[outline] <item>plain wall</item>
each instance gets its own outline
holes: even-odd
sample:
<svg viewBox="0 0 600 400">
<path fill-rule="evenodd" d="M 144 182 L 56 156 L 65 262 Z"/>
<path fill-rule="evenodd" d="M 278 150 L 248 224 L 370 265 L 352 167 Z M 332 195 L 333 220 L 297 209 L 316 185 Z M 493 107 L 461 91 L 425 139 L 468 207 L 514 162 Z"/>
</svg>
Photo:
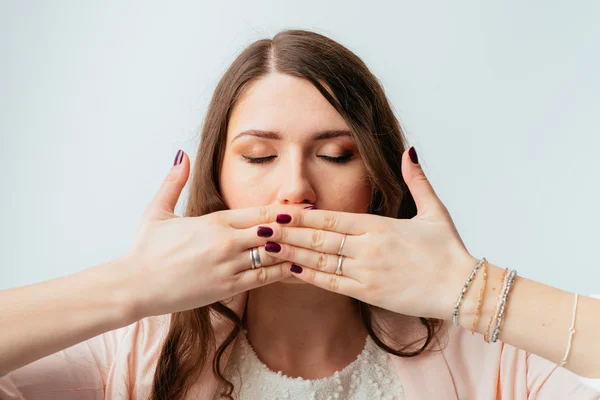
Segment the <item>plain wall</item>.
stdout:
<svg viewBox="0 0 600 400">
<path fill-rule="evenodd" d="M 5 1 L 0 3 L 0 168 L 0 290 L 69 274 L 122 256 L 133 242 L 141 214 L 168 172 L 178 148 L 184 149 L 193 159 L 205 110 L 218 79 L 237 54 L 254 40 L 269 37 L 284 28 L 312 29 L 341 42 L 359 55 L 382 82 L 411 143 L 416 146 L 425 171 L 450 212 L 470 252 L 500 266 L 517 269 L 520 275 L 555 287 L 584 294 L 600 293 L 600 262 L 597 258 L 600 190 L 600 172 L 598 114 L 600 103 L 600 3 L 595 1 L 493 2 L 355 2 L 343 1 L 263 2 L 147 2 Z"/>
</svg>

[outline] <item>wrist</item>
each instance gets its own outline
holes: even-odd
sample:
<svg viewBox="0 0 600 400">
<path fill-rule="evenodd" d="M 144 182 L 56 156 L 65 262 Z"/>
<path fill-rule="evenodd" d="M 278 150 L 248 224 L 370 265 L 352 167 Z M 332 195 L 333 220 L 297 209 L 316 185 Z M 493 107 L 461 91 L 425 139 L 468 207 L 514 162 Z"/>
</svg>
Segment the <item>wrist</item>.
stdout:
<svg viewBox="0 0 600 400">
<path fill-rule="evenodd" d="M 478 321 L 473 331 L 485 336 L 488 329 L 490 318 L 493 314 L 497 305 L 499 293 L 502 290 L 503 282 L 502 278 L 504 269 L 488 262 L 487 269 L 487 281 L 483 290 L 481 308 Z M 463 300 L 459 312 L 459 325 L 464 328 L 470 331 L 473 327 L 473 323 L 477 315 L 479 300 L 479 293 L 484 286 L 483 271 L 479 270 Z"/>
<path fill-rule="evenodd" d="M 141 297 L 138 293 L 136 283 L 132 276 L 131 272 L 133 268 L 132 260 L 127 255 L 108 263 L 105 271 L 112 276 L 110 294 L 111 301 L 114 305 L 117 312 L 117 317 L 129 324 L 137 321 L 145 317 Z"/>
<path fill-rule="evenodd" d="M 452 264 L 452 266 L 446 270 L 447 274 L 443 284 L 441 300 L 441 314 L 436 317 L 440 319 L 452 321 L 453 310 L 462 288 L 477 264 L 480 260 L 465 252 Z M 468 290 L 462 300 L 459 310 L 459 324 L 461 321 L 465 302 L 473 289 L 472 287 L 475 282 L 472 282 Z"/>
</svg>

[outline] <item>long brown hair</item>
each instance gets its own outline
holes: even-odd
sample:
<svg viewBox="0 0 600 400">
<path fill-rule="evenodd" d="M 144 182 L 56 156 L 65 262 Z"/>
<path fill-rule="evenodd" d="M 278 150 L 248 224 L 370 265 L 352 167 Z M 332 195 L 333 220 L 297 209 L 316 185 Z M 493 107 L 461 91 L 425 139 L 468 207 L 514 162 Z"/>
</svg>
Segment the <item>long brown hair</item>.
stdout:
<svg viewBox="0 0 600 400">
<path fill-rule="evenodd" d="M 407 147 L 405 137 L 379 82 L 359 57 L 340 44 L 318 33 L 302 30 L 284 30 L 272 38 L 255 41 L 236 58 L 219 81 L 207 110 L 189 189 L 189 194 L 184 216 L 199 216 L 227 208 L 219 191 L 219 175 L 225 148 L 228 119 L 236 103 L 248 85 L 269 73 L 278 72 L 310 81 L 343 117 L 349 126 L 365 164 L 373 188 L 369 212 L 383 216 L 408 219 L 416 215 L 416 205 L 401 175 L 401 156 Z M 172 314 L 170 327 L 160 355 L 154 377 L 151 400 L 181 399 L 200 376 L 201 370 L 211 362 L 213 374 L 226 388 L 222 396 L 232 399 L 233 385 L 223 375 L 222 356 L 243 327 L 241 318 L 221 301 L 207 306 Z M 357 307 L 368 332 L 376 344 L 389 353 L 402 357 L 414 357 L 427 350 L 442 325 L 442 320 L 430 318 L 418 318 L 428 334 L 416 341 L 394 348 L 384 341 L 385 329 L 375 319 L 376 307 L 356 300 Z M 216 344 L 210 314 L 216 314 L 233 322 L 233 327 L 221 345 Z M 424 343 L 414 351 L 405 351 L 420 342 Z"/>
</svg>

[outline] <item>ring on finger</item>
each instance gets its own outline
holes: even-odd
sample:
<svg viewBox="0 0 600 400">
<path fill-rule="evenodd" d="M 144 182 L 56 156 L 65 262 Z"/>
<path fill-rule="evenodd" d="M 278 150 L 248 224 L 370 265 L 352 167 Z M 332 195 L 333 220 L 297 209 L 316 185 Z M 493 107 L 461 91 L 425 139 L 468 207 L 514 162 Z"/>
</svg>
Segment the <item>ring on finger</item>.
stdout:
<svg viewBox="0 0 600 400">
<path fill-rule="evenodd" d="M 252 255 L 253 261 L 255 268 L 259 268 L 263 266 L 262 265 L 259 253 L 258 247 L 254 247 L 253 249 L 252 247 Z"/>
<path fill-rule="evenodd" d="M 347 234 L 343 234 L 343 238 L 342 239 L 341 244 L 337 253 L 338 256 L 340 256 L 346 239 Z"/>
<path fill-rule="evenodd" d="M 335 272 L 336 275 L 341 276 L 342 276 L 342 264 L 345 258 L 345 256 L 341 255 L 339 255 L 337 268 Z"/>
<path fill-rule="evenodd" d="M 253 252 L 253 248 L 252 248 L 250 249 L 249 250 L 249 254 L 251 266 L 251 269 L 255 269 L 255 264 Z"/>
</svg>

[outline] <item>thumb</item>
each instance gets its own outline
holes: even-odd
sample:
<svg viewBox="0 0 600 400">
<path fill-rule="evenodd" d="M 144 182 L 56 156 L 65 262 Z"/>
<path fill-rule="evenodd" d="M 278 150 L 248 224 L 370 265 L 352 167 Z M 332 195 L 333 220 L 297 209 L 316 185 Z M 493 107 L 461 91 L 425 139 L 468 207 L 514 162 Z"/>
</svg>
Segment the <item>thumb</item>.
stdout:
<svg viewBox="0 0 600 400">
<path fill-rule="evenodd" d="M 417 209 L 417 215 L 428 213 L 436 213 L 441 212 L 445 213 L 445 207 L 438 197 L 419 163 L 418 156 L 414 147 L 412 147 L 404 152 L 402 159 L 402 175 L 414 199 Z"/>
<path fill-rule="evenodd" d="M 190 166 L 189 159 L 183 150 L 179 150 L 176 155 L 172 167 L 155 196 L 148 206 L 144 214 L 144 220 L 161 220 L 166 218 L 166 216 L 174 216 L 174 209 L 180 196 L 181 192 L 187 181 L 189 176 Z"/>
</svg>

